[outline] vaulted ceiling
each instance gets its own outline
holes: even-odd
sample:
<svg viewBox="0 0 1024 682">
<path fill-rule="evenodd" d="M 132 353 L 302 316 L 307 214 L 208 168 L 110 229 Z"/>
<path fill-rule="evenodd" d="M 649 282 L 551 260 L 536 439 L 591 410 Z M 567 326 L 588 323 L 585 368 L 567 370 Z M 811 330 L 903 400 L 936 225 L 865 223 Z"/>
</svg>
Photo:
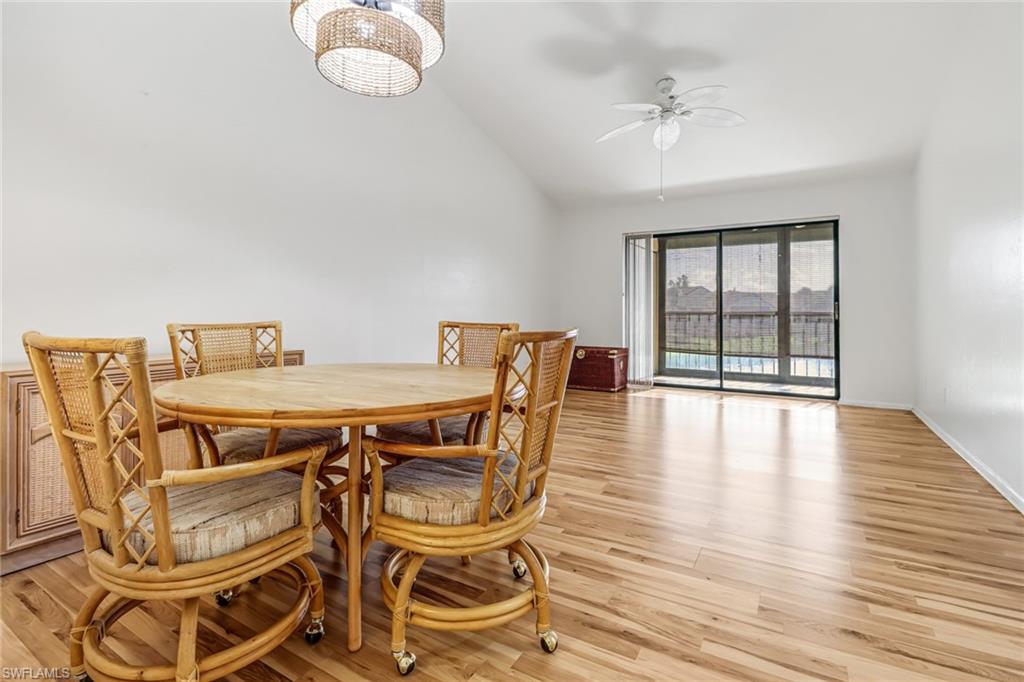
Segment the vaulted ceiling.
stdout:
<svg viewBox="0 0 1024 682">
<path fill-rule="evenodd" d="M 960 30 L 977 6 L 936 4 L 550 2 L 450 2 L 448 10 L 448 52 L 440 64 L 426 74 L 425 87 L 440 86 L 492 136 L 551 199 L 562 206 L 639 195 L 655 196 L 658 185 L 658 155 L 651 143 L 651 126 L 598 145 L 593 140 L 604 132 L 639 116 L 609 108 L 611 102 L 652 100 L 656 80 L 667 75 L 677 78 L 680 89 L 721 82 L 731 89 L 721 104 L 746 115 L 749 124 L 735 129 L 711 129 L 685 125 L 680 142 L 665 155 L 665 187 L 678 192 L 722 183 L 738 185 L 797 174 L 836 173 L 912 161 L 923 138 L 931 113 L 939 106 L 969 106 L 969 93 L 941 93 L 943 78 L 961 46 Z"/>
</svg>

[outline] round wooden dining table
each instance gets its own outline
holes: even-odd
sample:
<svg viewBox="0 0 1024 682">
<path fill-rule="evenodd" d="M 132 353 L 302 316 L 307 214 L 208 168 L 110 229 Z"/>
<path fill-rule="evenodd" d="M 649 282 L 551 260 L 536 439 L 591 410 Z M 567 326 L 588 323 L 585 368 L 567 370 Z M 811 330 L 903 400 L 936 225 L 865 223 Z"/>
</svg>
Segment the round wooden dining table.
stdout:
<svg viewBox="0 0 1024 682">
<path fill-rule="evenodd" d="M 278 429 L 320 427 L 349 427 L 348 514 L 346 519 L 347 531 L 343 534 L 348 582 L 348 650 L 357 651 L 362 643 L 361 612 L 362 526 L 364 513 L 362 489 L 364 470 L 362 440 L 365 426 L 432 419 L 447 416 L 485 412 L 490 406 L 496 371 L 488 368 L 405 363 L 379 364 L 334 364 L 260 368 L 217 373 L 168 382 L 153 390 L 158 411 L 187 424 L 210 426 L 246 426 L 272 429 L 268 441 L 276 444 Z"/>
</svg>

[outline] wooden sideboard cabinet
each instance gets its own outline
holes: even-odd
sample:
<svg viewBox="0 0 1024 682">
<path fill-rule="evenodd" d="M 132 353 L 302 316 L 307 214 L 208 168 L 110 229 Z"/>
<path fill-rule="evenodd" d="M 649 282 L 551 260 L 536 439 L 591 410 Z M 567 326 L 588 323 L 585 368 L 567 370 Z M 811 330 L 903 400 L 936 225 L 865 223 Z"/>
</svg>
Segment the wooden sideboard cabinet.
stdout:
<svg viewBox="0 0 1024 682">
<path fill-rule="evenodd" d="M 57 446 L 54 440 L 34 376 L 27 365 L 5 368 L 0 373 L 0 440 L 2 455 L 0 465 L 0 575 L 81 550 L 81 541 Z M 184 468 L 187 463 L 187 450 L 182 431 L 174 430 L 160 434 L 164 466 L 170 468 Z M 172 358 L 153 358 L 150 362 L 150 375 L 154 387 L 176 378 Z M 284 365 L 304 365 L 304 350 L 284 351 Z M 110 377 L 116 386 L 119 378 L 113 370 Z"/>
</svg>

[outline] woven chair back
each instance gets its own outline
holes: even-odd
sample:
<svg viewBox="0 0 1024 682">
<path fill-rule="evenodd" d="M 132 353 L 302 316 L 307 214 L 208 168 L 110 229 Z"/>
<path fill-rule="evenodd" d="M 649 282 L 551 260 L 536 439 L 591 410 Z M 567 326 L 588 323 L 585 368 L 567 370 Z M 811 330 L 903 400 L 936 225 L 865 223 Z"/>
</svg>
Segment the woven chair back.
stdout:
<svg viewBox="0 0 1024 682">
<path fill-rule="evenodd" d="M 283 366 L 282 326 L 280 321 L 264 322 L 196 324 L 168 324 L 167 329 L 178 379 L 242 369 Z"/>
<path fill-rule="evenodd" d="M 530 500 L 544 496 L 558 422 L 563 402 L 577 330 L 550 332 L 506 332 L 501 335 L 497 357 L 497 371 L 487 441 L 487 448 L 500 452 L 497 457 L 489 458 L 485 467 L 482 485 L 480 523 L 486 525 L 491 518 L 506 520 L 516 515 Z M 514 464 L 510 475 L 503 472 L 510 470 L 505 464 L 511 457 Z"/>
<path fill-rule="evenodd" d="M 438 346 L 438 365 L 455 365 L 479 367 L 495 367 L 500 336 L 504 332 L 516 332 L 519 328 L 518 323 L 478 323 L 443 321 L 439 323 Z"/>
<path fill-rule="evenodd" d="M 161 486 L 148 487 L 145 481 L 161 479 L 163 471 L 155 409 L 152 400 L 145 339 L 139 338 L 100 339 L 47 337 L 31 331 L 22 337 L 59 450 L 87 552 L 101 548 L 113 556 L 116 565 L 158 563 L 164 569 L 174 567 L 166 493 Z M 135 504 L 129 505 L 125 498 L 134 493 Z"/>
</svg>

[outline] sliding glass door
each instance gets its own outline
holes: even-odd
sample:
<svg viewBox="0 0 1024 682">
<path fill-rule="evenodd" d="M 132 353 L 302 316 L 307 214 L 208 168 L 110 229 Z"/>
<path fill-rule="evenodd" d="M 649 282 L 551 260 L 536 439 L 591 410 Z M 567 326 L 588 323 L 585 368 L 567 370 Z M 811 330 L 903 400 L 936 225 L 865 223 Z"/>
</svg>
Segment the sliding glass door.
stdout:
<svg viewBox="0 0 1024 682">
<path fill-rule="evenodd" d="M 780 234 L 778 229 L 754 229 L 750 230 L 736 230 L 722 233 L 722 306 L 723 366 L 726 379 L 749 378 L 767 379 L 776 377 L 779 372 L 779 320 L 780 316 L 779 277 Z"/>
<path fill-rule="evenodd" d="M 826 222 L 684 233 L 658 237 L 658 326 L 656 376 L 658 383 L 700 387 L 838 397 L 837 329 L 838 313 L 835 222 Z"/>
<path fill-rule="evenodd" d="M 719 374 L 719 336 L 718 319 L 719 303 L 718 294 L 720 283 L 718 263 L 719 257 L 719 235 L 715 233 L 695 233 L 659 238 L 658 262 L 659 286 L 658 367 L 659 375 L 689 378 L 697 385 L 717 385 Z"/>
<path fill-rule="evenodd" d="M 791 231 L 788 240 L 789 291 L 788 328 L 788 381 L 804 385 L 835 387 L 838 380 L 837 331 L 839 307 L 838 298 L 836 235 L 834 223 L 805 226 Z"/>
</svg>

